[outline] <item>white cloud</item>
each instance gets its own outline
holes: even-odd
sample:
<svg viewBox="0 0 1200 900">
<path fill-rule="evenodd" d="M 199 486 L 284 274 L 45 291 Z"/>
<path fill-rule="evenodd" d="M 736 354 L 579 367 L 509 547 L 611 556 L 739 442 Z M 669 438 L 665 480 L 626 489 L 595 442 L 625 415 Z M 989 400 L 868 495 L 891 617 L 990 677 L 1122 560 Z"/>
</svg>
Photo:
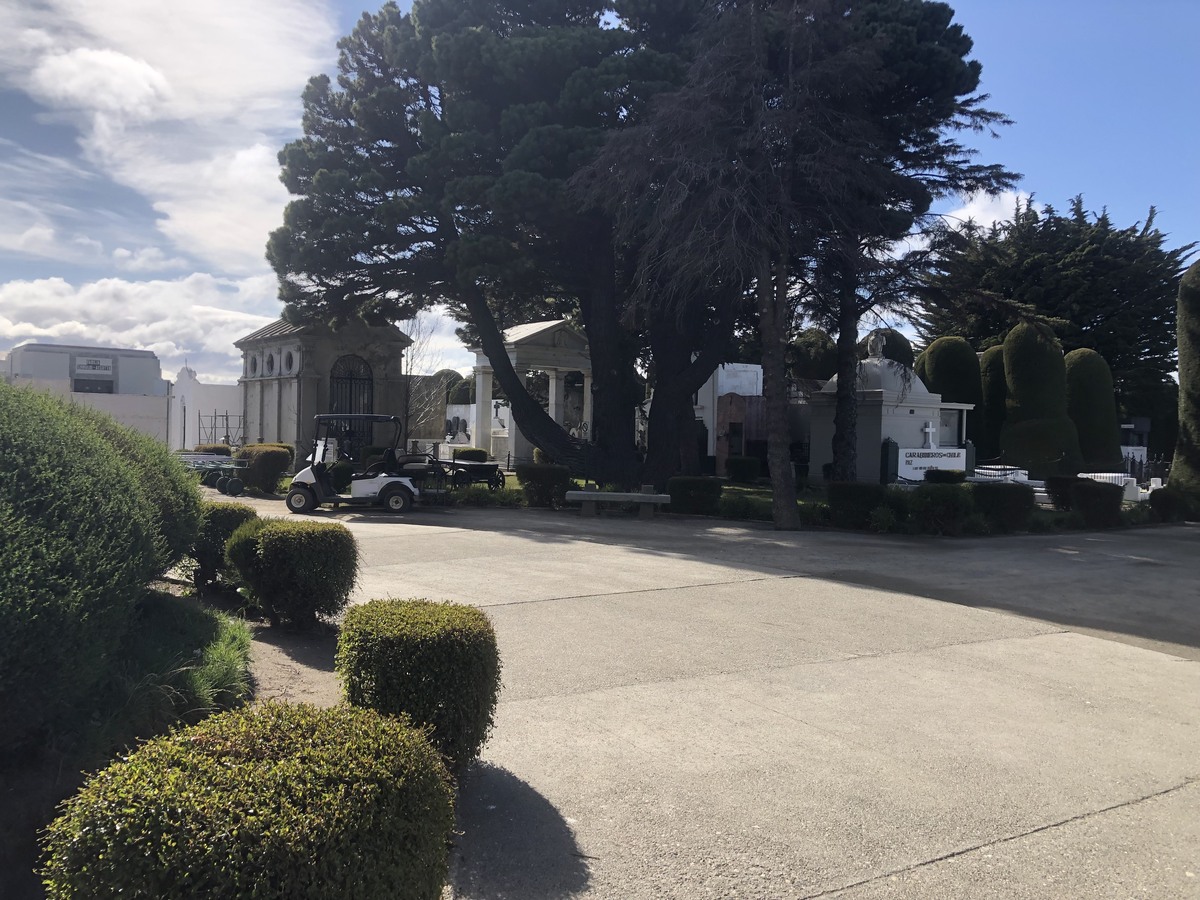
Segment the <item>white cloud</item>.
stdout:
<svg viewBox="0 0 1200 900">
<path fill-rule="evenodd" d="M 129 272 L 159 272 L 184 268 L 188 264 L 183 260 L 177 257 L 167 257 L 159 247 L 144 247 L 132 251 L 125 248 L 118 248 L 113 251 L 112 258 L 118 269 Z"/>
<path fill-rule="evenodd" d="M 0 250 L 23 257 L 52 260 L 77 264 L 94 263 L 103 253 L 103 244 L 87 235 L 63 230 L 56 226 L 54 219 L 42 209 L 27 201 L 0 198 Z"/>
<path fill-rule="evenodd" d="M 272 321 L 279 313 L 275 279 L 271 275 L 228 280 L 200 272 L 179 279 L 136 282 L 112 278 L 75 286 L 60 278 L 10 282 L 0 285 L 0 344 L 15 345 L 29 340 L 155 350 L 166 372 L 170 376 L 187 361 L 196 371 L 213 380 L 236 381 L 241 365 L 233 341 Z"/>
<path fill-rule="evenodd" d="M 287 193 L 278 182 L 277 149 L 300 133 L 300 95 L 309 76 L 328 68 L 336 56 L 334 15 L 327 0 L 210 0 L 202 4 L 183 5 L 150 0 L 107 0 L 102 4 L 46 0 L 0 10 L 0 32 L 16 36 L 0 59 L 0 86 L 22 89 L 77 129 L 88 160 L 98 173 L 141 194 L 160 215 L 159 231 L 180 252 L 199 257 L 214 271 L 240 276 L 267 271 L 263 252 L 268 233 L 280 223 Z"/>
<path fill-rule="evenodd" d="M 1005 191 L 993 197 L 982 193 L 967 197 L 961 206 L 945 214 L 952 224 L 972 220 L 981 227 L 987 228 L 994 224 L 1011 220 L 1018 200 L 1023 204 L 1029 201 L 1031 195 L 1026 192 Z"/>
</svg>

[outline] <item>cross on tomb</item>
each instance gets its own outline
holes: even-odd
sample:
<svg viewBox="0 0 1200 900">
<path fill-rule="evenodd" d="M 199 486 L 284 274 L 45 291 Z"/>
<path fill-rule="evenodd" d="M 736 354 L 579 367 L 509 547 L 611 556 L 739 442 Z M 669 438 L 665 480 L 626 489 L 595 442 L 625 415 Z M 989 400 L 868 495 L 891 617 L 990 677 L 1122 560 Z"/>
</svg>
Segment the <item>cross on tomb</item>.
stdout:
<svg viewBox="0 0 1200 900">
<path fill-rule="evenodd" d="M 921 430 L 925 436 L 926 448 L 931 449 L 936 449 L 938 445 L 936 441 L 937 428 L 932 421 L 927 421 Z"/>
</svg>

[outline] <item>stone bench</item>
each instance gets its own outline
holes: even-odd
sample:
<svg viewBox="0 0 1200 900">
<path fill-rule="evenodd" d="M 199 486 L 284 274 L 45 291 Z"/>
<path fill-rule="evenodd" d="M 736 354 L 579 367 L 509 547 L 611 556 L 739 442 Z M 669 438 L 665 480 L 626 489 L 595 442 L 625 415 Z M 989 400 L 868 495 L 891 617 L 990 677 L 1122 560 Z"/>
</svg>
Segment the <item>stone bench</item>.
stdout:
<svg viewBox="0 0 1200 900">
<path fill-rule="evenodd" d="M 581 516 L 596 516 L 601 503 L 639 503 L 639 517 L 644 518 L 653 518 L 656 508 L 670 502 L 670 494 L 654 494 L 652 485 L 644 485 L 641 492 L 610 492 L 594 490 L 574 490 L 565 492 L 565 500 L 569 502 L 578 502 L 582 504 Z"/>
</svg>

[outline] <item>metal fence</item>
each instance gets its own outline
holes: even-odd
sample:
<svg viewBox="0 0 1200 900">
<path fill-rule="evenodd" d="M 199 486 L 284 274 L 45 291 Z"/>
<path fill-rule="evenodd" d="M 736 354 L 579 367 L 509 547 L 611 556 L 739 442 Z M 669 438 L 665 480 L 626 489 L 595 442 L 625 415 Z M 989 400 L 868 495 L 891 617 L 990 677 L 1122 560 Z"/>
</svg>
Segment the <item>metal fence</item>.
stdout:
<svg viewBox="0 0 1200 900">
<path fill-rule="evenodd" d="M 1127 454 L 1124 458 L 1124 470 L 1141 484 L 1149 483 L 1154 478 L 1160 479 L 1165 483 L 1169 477 L 1171 466 L 1171 459 L 1163 456 L 1153 459 L 1140 459 L 1131 454 Z"/>
</svg>

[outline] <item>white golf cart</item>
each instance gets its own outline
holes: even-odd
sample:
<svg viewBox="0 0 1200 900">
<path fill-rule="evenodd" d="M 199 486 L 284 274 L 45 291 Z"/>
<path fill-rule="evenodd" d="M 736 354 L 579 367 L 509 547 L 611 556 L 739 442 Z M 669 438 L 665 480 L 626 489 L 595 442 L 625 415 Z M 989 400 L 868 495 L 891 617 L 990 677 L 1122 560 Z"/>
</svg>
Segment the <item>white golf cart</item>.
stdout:
<svg viewBox="0 0 1200 900">
<path fill-rule="evenodd" d="M 402 434 L 402 421 L 396 416 L 358 414 L 354 415 L 319 415 L 315 417 L 316 429 L 310 465 L 294 476 L 286 500 L 289 510 L 295 513 L 309 513 L 321 506 L 378 506 L 395 513 L 407 512 L 415 503 L 428 502 L 444 495 L 445 472 L 438 461 L 426 455 L 398 456 L 397 451 Z M 351 461 L 356 437 L 361 434 L 372 435 L 376 425 L 390 425 L 394 431 L 382 458 L 350 474 L 349 495 L 336 490 L 331 473 L 332 466 L 339 462 Z"/>
</svg>

